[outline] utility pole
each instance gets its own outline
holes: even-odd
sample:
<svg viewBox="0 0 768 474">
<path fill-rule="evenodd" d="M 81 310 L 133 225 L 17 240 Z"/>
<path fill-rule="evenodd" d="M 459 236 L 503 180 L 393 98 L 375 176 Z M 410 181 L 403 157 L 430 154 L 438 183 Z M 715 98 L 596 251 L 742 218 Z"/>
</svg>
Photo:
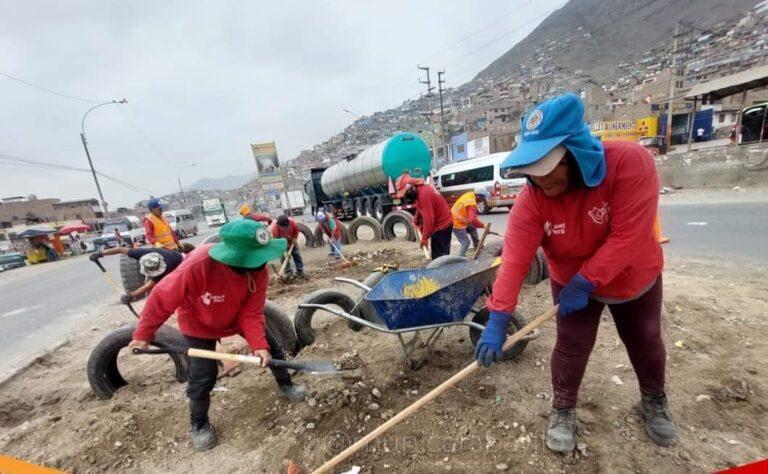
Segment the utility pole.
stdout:
<svg viewBox="0 0 768 474">
<path fill-rule="evenodd" d="M 430 72 L 430 68 L 427 66 L 424 67 L 417 65 L 418 69 L 426 72 L 426 81 L 419 79 L 419 83 L 427 85 L 427 92 L 424 96 L 427 100 L 427 106 L 429 110 L 425 114 L 425 115 L 429 121 L 432 130 L 433 140 L 433 153 L 432 168 L 435 172 L 437 168 L 437 150 L 434 144 L 434 125 L 432 122 L 432 107 L 431 100 L 433 96 L 432 92 L 435 88 L 431 85 Z"/>
<path fill-rule="evenodd" d="M 441 138 L 446 159 L 450 162 L 450 154 L 448 151 L 449 149 L 447 144 L 446 135 L 445 119 L 443 98 L 443 94 L 444 90 L 441 85 L 445 83 L 445 80 L 442 78 L 445 73 L 444 69 L 443 71 L 438 71 L 438 90 L 440 110 L 441 130 Z"/>
<path fill-rule="evenodd" d="M 670 71 L 670 76 L 668 92 L 668 99 L 666 128 L 665 132 L 667 149 L 671 146 L 673 111 L 673 102 L 678 73 L 677 63 L 678 61 L 678 47 L 679 29 L 680 23 L 676 21 L 674 30 L 672 56 Z"/>
</svg>

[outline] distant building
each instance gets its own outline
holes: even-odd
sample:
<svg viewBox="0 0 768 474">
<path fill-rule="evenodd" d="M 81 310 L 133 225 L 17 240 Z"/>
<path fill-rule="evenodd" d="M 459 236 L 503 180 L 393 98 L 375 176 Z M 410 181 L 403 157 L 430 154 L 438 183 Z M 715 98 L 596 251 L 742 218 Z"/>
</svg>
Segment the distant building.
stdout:
<svg viewBox="0 0 768 474">
<path fill-rule="evenodd" d="M 56 198 L 50 198 L 38 199 L 34 194 L 26 197 L 18 196 L 0 199 L 0 227 L 7 228 L 19 225 L 29 225 L 45 223 L 61 223 L 75 221 L 90 225 L 98 226 L 104 216 L 96 199 L 90 199 L 70 201 L 62 201 Z"/>
</svg>

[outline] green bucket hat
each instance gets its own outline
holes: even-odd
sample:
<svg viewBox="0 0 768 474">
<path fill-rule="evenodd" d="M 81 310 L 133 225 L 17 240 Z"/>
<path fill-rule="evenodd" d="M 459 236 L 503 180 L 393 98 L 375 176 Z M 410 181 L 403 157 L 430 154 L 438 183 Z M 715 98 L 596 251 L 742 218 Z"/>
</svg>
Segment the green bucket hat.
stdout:
<svg viewBox="0 0 768 474">
<path fill-rule="evenodd" d="M 219 234 L 222 241 L 210 248 L 209 253 L 210 257 L 217 261 L 230 266 L 249 268 L 257 268 L 272 260 L 282 257 L 287 247 L 287 241 L 283 238 L 273 239 L 264 223 L 246 219 L 231 222 L 223 226 Z"/>
</svg>

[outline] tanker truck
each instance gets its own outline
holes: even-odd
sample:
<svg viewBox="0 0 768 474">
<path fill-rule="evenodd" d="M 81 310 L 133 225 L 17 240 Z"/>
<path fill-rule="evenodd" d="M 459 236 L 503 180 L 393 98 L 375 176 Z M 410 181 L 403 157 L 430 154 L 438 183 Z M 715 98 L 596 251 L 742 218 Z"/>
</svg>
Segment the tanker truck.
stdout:
<svg viewBox="0 0 768 474">
<path fill-rule="evenodd" d="M 305 184 L 305 190 L 310 199 L 313 215 L 319 207 L 334 212 L 337 217 L 347 219 L 365 215 L 373 217 L 381 222 L 386 214 L 395 209 L 410 210 L 414 208 L 413 203 L 404 200 L 396 199 L 394 183 L 397 178 L 406 171 L 413 177 L 429 178 L 431 163 L 431 154 L 427 145 L 418 135 L 410 133 L 399 133 L 388 139 L 378 143 L 327 168 L 312 168 L 310 178 Z"/>
</svg>

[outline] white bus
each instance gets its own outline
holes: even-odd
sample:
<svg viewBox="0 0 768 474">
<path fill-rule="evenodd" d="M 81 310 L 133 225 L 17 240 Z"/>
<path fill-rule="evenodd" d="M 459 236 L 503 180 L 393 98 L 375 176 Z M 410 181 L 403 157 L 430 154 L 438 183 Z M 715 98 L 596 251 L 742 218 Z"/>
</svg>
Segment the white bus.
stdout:
<svg viewBox="0 0 768 474">
<path fill-rule="evenodd" d="M 500 171 L 500 165 L 510 152 L 506 151 L 446 165 L 438 170 L 435 177 L 435 186 L 451 206 L 460 196 L 468 191 L 474 191 L 477 198 L 478 213 L 485 214 L 495 207 L 511 207 L 527 180 L 521 175 L 514 175 L 508 178 L 502 178 Z"/>
<path fill-rule="evenodd" d="M 202 203 L 205 217 L 207 225 L 210 227 L 222 226 L 228 222 L 228 218 L 224 206 L 219 198 L 212 198 L 210 199 L 204 199 Z"/>
</svg>

